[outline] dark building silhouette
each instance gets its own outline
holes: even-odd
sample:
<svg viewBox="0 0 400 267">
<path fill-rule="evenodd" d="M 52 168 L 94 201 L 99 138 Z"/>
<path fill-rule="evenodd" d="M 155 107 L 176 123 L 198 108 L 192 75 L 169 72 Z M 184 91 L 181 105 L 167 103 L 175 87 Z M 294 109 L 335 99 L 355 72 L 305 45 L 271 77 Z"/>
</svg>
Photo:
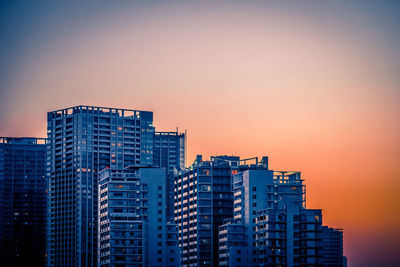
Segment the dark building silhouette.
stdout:
<svg viewBox="0 0 400 267">
<path fill-rule="evenodd" d="M 343 256 L 343 233 L 342 229 L 331 228 L 327 226 L 322 226 L 322 247 L 323 267 L 339 267 L 347 265 L 346 260 Z"/>
<path fill-rule="evenodd" d="M 0 266 L 45 266 L 45 235 L 46 213 L 46 187 L 45 168 L 46 150 L 45 139 L 36 138 L 0 137 Z"/>
</svg>

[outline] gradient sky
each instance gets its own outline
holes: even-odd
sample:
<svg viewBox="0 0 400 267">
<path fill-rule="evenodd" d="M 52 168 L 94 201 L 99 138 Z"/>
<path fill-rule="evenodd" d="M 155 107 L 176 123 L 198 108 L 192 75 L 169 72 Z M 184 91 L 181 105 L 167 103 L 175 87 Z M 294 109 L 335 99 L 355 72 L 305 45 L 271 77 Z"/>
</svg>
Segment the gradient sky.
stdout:
<svg viewBox="0 0 400 267">
<path fill-rule="evenodd" d="M 324 224 L 344 228 L 345 252 L 349 259 L 349 266 L 400 266 L 400 107 L 400 1 L 297 1 L 293 3 L 278 1 L 247 1 L 151 2 L 143 3 L 116 1 L 106 1 L 89 4 L 77 2 L 1 1 L 0 9 L 0 136 L 46 136 L 46 111 L 82 104 L 153 110 L 158 130 L 173 130 L 177 127 L 188 130 L 188 164 L 196 155 L 237 154 L 245 157 L 269 155 L 271 169 L 301 171 L 307 186 L 307 208 L 323 208 Z"/>
</svg>

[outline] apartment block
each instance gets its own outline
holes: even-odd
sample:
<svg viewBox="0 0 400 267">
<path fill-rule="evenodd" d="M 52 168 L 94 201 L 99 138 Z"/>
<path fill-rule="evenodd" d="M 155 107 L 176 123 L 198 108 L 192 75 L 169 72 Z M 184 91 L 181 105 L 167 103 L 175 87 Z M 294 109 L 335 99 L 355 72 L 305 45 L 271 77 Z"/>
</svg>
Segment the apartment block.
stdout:
<svg viewBox="0 0 400 267">
<path fill-rule="evenodd" d="M 305 188 L 299 172 L 274 171 L 266 169 L 254 169 L 239 172 L 233 176 L 234 208 L 233 219 L 220 226 L 219 231 L 221 237 L 219 247 L 221 256 L 219 262 L 220 266 L 303 266 L 321 266 L 322 219 L 321 210 L 311 210 L 305 208 Z M 239 250 L 241 257 L 237 256 Z"/>
<path fill-rule="evenodd" d="M 179 249 L 177 241 L 177 226 L 166 221 L 166 207 L 165 188 L 166 184 L 165 171 L 159 168 L 130 167 L 123 169 L 106 169 L 100 172 L 99 191 L 99 224 L 98 236 L 99 240 L 98 255 L 99 267 L 111 266 L 179 266 Z"/>
<path fill-rule="evenodd" d="M 39 138 L 0 137 L 0 266 L 45 266 L 45 252 L 46 198 L 47 198 L 45 169 L 46 149 L 45 139 Z"/>
<path fill-rule="evenodd" d="M 167 206 L 167 220 L 173 223 L 174 217 L 174 179 L 175 171 L 183 170 L 185 167 L 185 162 L 186 154 L 185 156 L 186 140 L 186 133 L 179 133 L 178 130 L 175 132 L 155 132 L 154 138 L 153 153 L 153 166 L 156 167 L 162 168 L 166 170 L 167 184 L 166 190 Z"/>
<path fill-rule="evenodd" d="M 78 106 L 54 111 L 48 113 L 47 175 L 49 182 L 48 191 L 49 195 L 47 210 L 47 266 L 97 266 L 98 178 L 98 173 L 105 168 L 123 168 L 129 166 L 151 166 L 153 162 L 153 140 L 154 132 L 152 112 L 123 109 L 87 106 Z"/>
<path fill-rule="evenodd" d="M 181 250 L 181 262 L 183 266 L 218 266 L 219 260 L 219 248 L 218 250 L 219 237 L 218 228 L 223 224 L 225 220 L 233 217 L 233 204 L 232 175 L 244 170 L 254 168 L 267 168 L 268 161 L 265 157 L 260 163 L 257 158 L 243 160 L 235 156 L 219 156 L 213 157 L 208 161 L 203 161 L 202 156 L 198 155 L 194 163 L 188 168 L 180 172 L 175 178 L 175 222 L 178 226 L 179 235 L 179 243 Z"/>
<path fill-rule="evenodd" d="M 321 219 L 322 215 L 321 210 L 308 209 L 294 210 L 290 212 L 284 209 L 274 209 L 272 210 L 265 210 L 258 212 L 258 216 L 256 222 L 255 237 L 254 244 L 256 248 L 256 257 L 255 266 L 322 266 L 322 223 Z"/>
<path fill-rule="evenodd" d="M 324 267 L 345 266 L 346 264 L 346 260 L 343 256 L 343 229 L 337 229 L 326 226 L 322 226 L 322 249 L 323 265 Z"/>
<path fill-rule="evenodd" d="M 224 224 L 219 227 L 219 266 L 229 266 L 234 267 L 247 266 L 249 261 L 249 253 L 248 249 L 249 245 L 248 242 L 248 238 L 246 234 L 246 228 L 244 224 L 237 224 L 231 221 L 232 220 L 227 220 Z"/>
</svg>

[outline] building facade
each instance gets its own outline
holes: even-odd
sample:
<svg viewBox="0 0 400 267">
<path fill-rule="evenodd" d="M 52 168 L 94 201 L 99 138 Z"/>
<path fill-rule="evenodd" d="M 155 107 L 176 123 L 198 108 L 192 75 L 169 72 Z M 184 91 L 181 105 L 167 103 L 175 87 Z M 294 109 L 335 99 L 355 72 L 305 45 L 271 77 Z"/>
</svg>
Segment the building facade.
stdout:
<svg viewBox="0 0 400 267">
<path fill-rule="evenodd" d="M 153 166 L 155 167 L 162 168 L 166 170 L 167 184 L 166 190 L 167 204 L 167 220 L 173 223 L 174 217 L 174 180 L 175 170 L 179 171 L 185 169 L 185 162 L 186 154 L 185 156 L 186 140 L 186 133 L 180 133 L 178 131 L 174 132 L 155 132 L 154 138 L 153 153 Z"/>
<path fill-rule="evenodd" d="M 223 224 L 225 220 L 233 218 L 233 206 L 232 175 L 244 170 L 254 168 L 267 168 L 267 157 L 258 164 L 258 159 L 251 159 L 256 163 L 252 164 L 246 164 L 249 159 L 241 160 L 240 157 L 232 156 L 221 156 L 213 157 L 208 161 L 203 161 L 201 156 L 199 155 L 191 166 L 187 169 L 179 173 L 175 178 L 175 190 L 174 194 L 175 206 L 175 222 L 178 226 L 179 238 L 179 243 L 181 251 L 181 262 L 183 266 L 218 266 L 219 262 L 219 237 L 218 228 Z"/>
<path fill-rule="evenodd" d="M 248 242 L 248 238 L 246 234 L 246 229 L 244 224 L 240 224 L 235 223 L 231 220 L 227 220 L 224 224 L 219 227 L 219 266 L 226 266 L 235 267 L 248 266 L 249 259 Z"/>
<path fill-rule="evenodd" d="M 47 226 L 47 266 L 97 266 L 97 258 L 98 172 L 106 168 L 123 168 L 129 166 L 151 166 L 153 162 L 153 140 L 154 132 L 152 112 L 88 106 L 77 106 L 72 108 L 62 109 L 48 113 L 47 175 L 49 183 L 48 187 Z"/>
<path fill-rule="evenodd" d="M 39 138 L 0 137 L 0 266 L 45 266 L 45 242 L 46 208 L 46 183 L 45 168 L 46 150 L 45 139 Z"/>
<path fill-rule="evenodd" d="M 99 240 L 98 261 L 100 267 L 117 266 L 179 266 L 179 249 L 177 241 L 177 232 L 175 224 L 167 223 L 166 216 L 166 206 L 165 189 L 166 185 L 165 170 L 158 168 L 149 168 L 132 167 L 124 169 L 105 169 L 100 173 L 99 190 L 99 207 L 98 236 Z"/>
<path fill-rule="evenodd" d="M 321 210 L 308 209 L 304 209 L 288 211 L 287 209 L 276 209 L 258 211 L 256 223 L 254 246 L 256 247 L 254 266 L 322 266 L 322 223 L 321 219 L 322 215 Z"/>
<path fill-rule="evenodd" d="M 343 256 L 343 229 L 337 229 L 326 226 L 322 226 L 322 252 L 324 267 L 345 266 L 346 264 L 346 260 Z"/>
<path fill-rule="evenodd" d="M 321 266 L 322 222 L 321 210 L 311 210 L 305 208 L 305 188 L 299 172 L 293 172 L 273 171 L 265 169 L 254 169 L 237 173 L 233 176 L 234 210 L 233 219 L 220 227 L 220 236 L 225 237 L 220 242 L 219 247 L 221 255 L 220 260 L 220 266 Z M 237 229 L 234 232 L 228 229 Z M 238 257 L 239 251 L 242 256 Z"/>
</svg>

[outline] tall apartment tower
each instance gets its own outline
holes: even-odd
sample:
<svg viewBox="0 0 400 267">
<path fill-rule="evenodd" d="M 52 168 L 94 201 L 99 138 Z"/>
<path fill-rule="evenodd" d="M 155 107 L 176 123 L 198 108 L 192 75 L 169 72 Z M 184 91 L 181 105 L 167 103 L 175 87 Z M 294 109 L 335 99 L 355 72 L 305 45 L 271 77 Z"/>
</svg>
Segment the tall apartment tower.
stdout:
<svg viewBox="0 0 400 267">
<path fill-rule="evenodd" d="M 46 214 L 46 195 L 45 156 L 46 150 L 45 139 L 37 138 L 0 137 L 0 266 L 45 266 L 45 236 Z"/>
<path fill-rule="evenodd" d="M 174 194 L 175 206 L 175 222 L 178 226 L 178 231 L 179 243 L 181 251 L 181 262 L 183 266 L 218 266 L 219 253 L 218 248 L 218 227 L 223 224 L 226 219 L 232 218 L 233 214 L 233 206 L 232 175 L 237 173 L 246 169 L 263 167 L 266 168 L 267 164 L 265 157 L 260 164 L 256 158 L 255 164 L 248 165 L 246 161 L 234 156 L 223 156 L 211 157 L 211 161 L 203 161 L 200 154 L 193 164 L 187 169 L 179 173 L 175 178 L 175 189 Z"/>
<path fill-rule="evenodd" d="M 185 168 L 185 157 L 186 137 L 186 133 L 180 133 L 178 131 L 174 132 L 155 132 L 153 150 L 154 148 L 153 157 L 153 166 L 165 169 L 167 178 L 166 199 L 167 197 L 167 220 L 173 223 L 174 217 L 174 172 L 175 168 L 177 171 L 181 170 Z"/>
<path fill-rule="evenodd" d="M 299 172 L 272 171 L 259 169 L 240 172 L 233 176 L 234 208 L 233 219 L 220 226 L 219 232 L 220 240 L 219 246 L 220 254 L 219 262 L 220 266 L 321 266 L 321 249 L 322 221 L 321 210 L 311 210 L 305 208 L 305 188 Z"/>
<path fill-rule="evenodd" d="M 99 191 L 99 246 L 98 261 L 100 267 L 122 266 L 149 266 L 170 267 L 179 266 L 179 249 L 177 241 L 177 234 L 176 225 L 166 222 L 166 200 L 165 196 L 166 176 L 165 171 L 160 168 L 150 168 L 131 167 L 123 169 L 106 169 L 100 172 Z"/>
<path fill-rule="evenodd" d="M 77 106 L 69 108 L 48 112 L 48 125 L 47 132 L 48 136 L 47 155 L 48 196 L 47 217 L 47 266 L 97 266 L 98 181 L 98 173 L 105 168 L 123 168 L 129 166 L 151 166 L 153 162 L 153 139 L 154 133 L 153 112 L 113 108 L 86 106 Z"/>
<path fill-rule="evenodd" d="M 233 220 L 227 221 L 227 224 L 220 227 L 220 255 L 219 262 L 221 266 L 234 265 L 252 265 L 252 258 L 253 244 L 249 237 L 252 236 L 252 230 L 255 225 L 256 211 L 261 208 L 265 208 L 265 206 L 272 203 L 266 201 L 267 196 L 265 190 L 263 190 L 266 184 L 273 184 L 273 171 L 267 169 L 261 170 L 247 170 L 233 175 L 234 212 L 233 216 Z M 232 242 L 232 238 L 236 238 L 240 235 L 232 234 L 235 228 L 237 233 L 239 228 L 245 232 L 240 233 L 244 238 L 243 243 Z M 237 248 L 238 243 L 243 247 Z M 231 249 L 231 245 L 236 245 L 233 247 Z M 241 253 L 236 252 L 241 251 Z"/>
</svg>

